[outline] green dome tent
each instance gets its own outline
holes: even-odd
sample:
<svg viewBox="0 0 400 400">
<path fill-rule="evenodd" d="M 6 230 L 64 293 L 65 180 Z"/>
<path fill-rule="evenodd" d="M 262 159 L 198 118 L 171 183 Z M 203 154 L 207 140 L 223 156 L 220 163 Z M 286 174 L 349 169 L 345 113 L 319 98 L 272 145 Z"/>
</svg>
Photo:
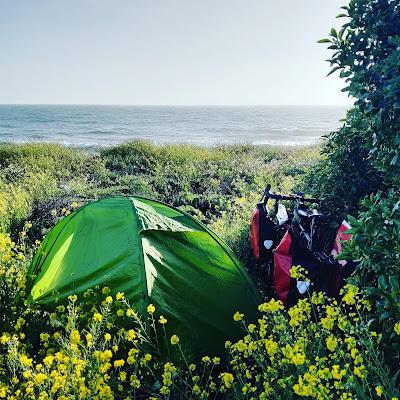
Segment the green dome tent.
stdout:
<svg viewBox="0 0 400 400">
<path fill-rule="evenodd" d="M 182 343 L 190 343 L 191 353 L 198 356 L 218 353 L 225 340 L 233 339 L 241 333 L 238 324 L 234 322 L 232 316 L 237 311 L 243 312 L 251 318 L 255 318 L 259 299 L 254 284 L 231 250 L 212 232 L 203 225 L 177 209 L 156 201 L 138 197 L 113 197 L 90 203 L 73 212 L 58 223 L 47 235 L 33 260 L 28 273 L 34 280 L 27 286 L 31 289 L 27 302 L 49 305 L 64 301 L 72 294 L 81 294 L 97 285 L 110 287 L 115 292 L 124 292 L 126 297 L 139 313 L 145 313 L 148 304 L 154 304 L 158 313 L 168 318 L 168 334 L 179 334 Z"/>
</svg>

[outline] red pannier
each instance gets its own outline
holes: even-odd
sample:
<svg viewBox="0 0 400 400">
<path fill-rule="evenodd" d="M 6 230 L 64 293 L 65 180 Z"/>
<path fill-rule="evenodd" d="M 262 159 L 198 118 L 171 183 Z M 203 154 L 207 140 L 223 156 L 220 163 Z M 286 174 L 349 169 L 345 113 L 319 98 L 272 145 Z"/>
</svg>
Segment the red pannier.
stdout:
<svg viewBox="0 0 400 400">
<path fill-rule="evenodd" d="M 274 254 L 274 275 L 273 273 L 275 290 L 279 297 L 281 301 L 285 304 L 287 296 L 289 291 L 290 283 L 290 270 L 293 264 L 292 260 L 291 251 L 292 238 L 288 230 L 277 247 Z"/>
<path fill-rule="evenodd" d="M 254 208 L 250 228 L 250 243 L 254 255 L 257 260 L 263 262 L 269 262 L 272 258 L 272 254 L 276 233 L 276 227 L 272 219 L 267 214 L 262 203 L 260 203 Z"/>
<path fill-rule="evenodd" d="M 296 260 L 294 262 L 292 255 L 292 238 L 289 230 L 288 230 L 277 247 L 274 253 L 274 275 L 273 275 L 275 290 L 280 300 L 286 305 L 292 305 L 292 300 L 289 299 L 297 298 L 299 294 L 299 289 L 304 282 L 299 282 L 290 277 L 290 271 Z M 335 257 L 342 251 L 342 241 L 347 241 L 351 239 L 351 235 L 345 233 L 351 226 L 345 221 L 343 221 L 337 232 L 331 255 Z M 340 268 L 336 271 L 334 277 L 330 277 L 328 278 L 337 284 L 335 289 L 335 283 L 333 283 L 334 291 L 338 292 L 341 282 L 344 269 L 346 265 L 346 261 L 339 261 Z M 293 291 L 297 291 L 297 293 L 292 293 Z"/>
</svg>

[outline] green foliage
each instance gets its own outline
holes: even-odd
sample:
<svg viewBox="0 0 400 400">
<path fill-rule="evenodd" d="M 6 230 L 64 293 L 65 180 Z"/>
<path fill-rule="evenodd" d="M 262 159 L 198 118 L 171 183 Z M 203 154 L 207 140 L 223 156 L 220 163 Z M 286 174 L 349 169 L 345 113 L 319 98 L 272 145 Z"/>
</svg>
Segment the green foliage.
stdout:
<svg viewBox="0 0 400 400">
<path fill-rule="evenodd" d="M 330 136 L 325 152 L 328 158 L 318 165 L 317 173 L 323 182 L 322 174 L 327 173 L 327 180 L 321 185 L 322 191 L 327 192 L 329 184 L 332 183 L 335 206 L 353 213 L 360 209 L 359 219 L 351 218 L 353 238 L 346 248 L 344 256 L 359 261 L 356 278 L 361 282 L 374 302 L 375 312 L 375 323 L 385 336 L 386 354 L 394 370 L 398 370 L 399 343 L 393 328 L 399 329 L 399 270 L 400 178 L 400 9 L 398 1 L 386 0 L 351 0 L 340 17 L 346 17 L 346 22 L 339 31 L 332 30 L 330 38 L 320 41 L 330 44 L 329 48 L 334 51 L 330 63 L 333 68 L 331 72 L 340 71 L 340 76 L 346 80 L 347 87 L 342 89 L 355 99 L 356 110 L 350 113 L 343 128 Z M 361 203 L 361 207 L 357 208 L 357 202 L 364 194 L 376 193 Z M 343 179 L 334 184 L 332 176 Z M 345 201 L 340 196 L 349 197 Z"/>
<path fill-rule="evenodd" d="M 304 185 L 307 190 L 320 198 L 324 198 L 324 205 L 334 217 L 340 220 L 348 213 L 355 214 L 359 207 L 359 203 L 365 196 L 382 188 L 382 174 L 374 168 L 369 157 L 369 148 L 362 135 L 368 129 L 368 125 L 363 114 L 356 107 L 348 112 L 344 125 L 337 131 L 331 133 L 323 149 L 323 159 L 307 174 Z"/>
<path fill-rule="evenodd" d="M 35 239 L 39 239 L 69 210 L 71 203 L 81 204 L 86 201 L 112 195 L 141 195 L 157 199 L 176 206 L 193 215 L 216 230 L 234 249 L 249 267 L 253 262 L 248 243 L 248 229 L 252 208 L 259 198 L 267 181 L 272 183 L 275 189 L 290 192 L 300 183 L 305 171 L 320 157 L 318 148 L 279 147 L 240 145 L 205 148 L 188 145 L 157 146 L 147 142 L 138 141 L 104 149 L 99 153 L 89 153 L 81 150 L 46 144 L 0 145 L 0 231 L 18 232 L 25 220 L 30 219 L 33 225 L 30 235 Z"/>
<path fill-rule="evenodd" d="M 107 172 L 101 159 L 95 155 L 90 155 L 83 151 L 50 144 L 1 144 L 0 149 L 0 231 L 15 230 L 31 215 L 32 211 L 56 199 L 66 203 L 69 199 L 93 196 L 93 189 L 101 187 L 106 181 Z"/>
<path fill-rule="evenodd" d="M 387 0 L 351 0 L 348 6 L 344 7 L 348 19 L 339 32 L 331 30 L 330 44 L 329 48 L 335 51 L 329 63 L 334 67 L 331 72 L 340 71 L 340 75 L 349 85 L 343 89 L 356 99 L 356 104 L 364 115 L 370 127 L 363 131 L 362 137 L 368 145 L 370 157 L 376 168 L 385 173 L 385 180 L 390 183 L 399 185 L 400 157 L 400 9 L 397 1 Z"/>
<path fill-rule="evenodd" d="M 271 181 L 279 187 L 283 185 L 292 186 L 287 184 L 285 176 L 289 176 L 289 169 L 292 162 L 299 170 L 297 176 L 301 175 L 305 168 L 299 156 L 305 152 L 309 158 L 318 157 L 317 152 L 311 149 L 299 150 L 292 148 L 255 147 L 247 145 L 222 146 L 210 149 L 187 145 L 171 145 L 158 147 L 148 143 L 138 141 L 108 149 L 102 152 L 102 156 L 105 160 L 106 166 L 111 172 L 117 182 L 126 182 L 129 176 L 136 181 L 138 177 L 145 181 L 146 195 L 150 195 L 175 206 L 185 207 L 186 211 L 193 212 L 206 222 L 221 216 L 222 212 L 229 210 L 236 199 L 254 192 L 261 193 L 266 181 Z M 129 185 L 126 192 L 131 192 Z"/>
<path fill-rule="evenodd" d="M 367 198 L 362 202 L 365 211 L 361 212 L 358 220 L 354 218 L 349 219 L 353 228 L 349 231 L 354 235 L 352 240 L 343 253 L 343 257 L 354 259 L 359 263 L 357 281 L 361 284 L 374 302 L 376 310 L 375 317 L 375 323 L 383 333 L 385 337 L 384 343 L 389 358 L 398 366 L 400 351 L 400 339 L 393 329 L 400 320 L 400 290 L 399 286 L 400 278 L 399 262 L 400 248 L 400 199 L 395 190 L 391 190 L 387 195 L 380 194 Z"/>
<path fill-rule="evenodd" d="M 400 12 L 398 2 L 389 0 L 351 0 L 348 6 L 341 7 L 346 11 L 338 16 L 347 20 L 339 31 L 332 28 L 329 39 L 322 39 L 319 43 L 328 43 L 333 55 L 329 61 L 332 67 L 331 73 L 338 71 L 347 84 L 343 90 L 355 99 L 355 109 L 349 113 L 343 127 L 329 136 L 324 151 L 326 159 L 315 168 L 317 178 L 314 185 L 312 175 L 308 180 L 311 190 L 326 197 L 330 210 L 354 213 L 360 200 L 366 195 L 400 185 Z"/>
</svg>

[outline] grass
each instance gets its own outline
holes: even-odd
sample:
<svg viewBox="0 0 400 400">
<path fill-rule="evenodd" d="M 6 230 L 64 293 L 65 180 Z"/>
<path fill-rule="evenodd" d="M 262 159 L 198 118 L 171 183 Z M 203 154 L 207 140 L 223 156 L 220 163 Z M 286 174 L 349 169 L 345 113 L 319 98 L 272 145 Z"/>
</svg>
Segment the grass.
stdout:
<svg viewBox="0 0 400 400">
<path fill-rule="evenodd" d="M 248 225 L 252 209 L 264 189 L 266 182 L 270 182 L 276 191 L 291 192 L 301 185 L 303 175 L 319 157 L 319 147 L 285 147 L 238 145 L 230 145 L 207 148 L 190 145 L 174 145 L 156 146 L 149 142 L 136 141 L 103 149 L 96 153 L 90 153 L 80 149 L 64 147 L 60 145 L 39 143 L 27 144 L 0 144 L 0 231 L 13 233 L 18 232 L 26 220 L 32 220 L 35 239 L 40 239 L 56 222 L 63 208 L 76 201 L 80 204 L 95 199 L 111 195 L 140 195 L 157 199 L 180 208 L 194 216 L 214 229 L 233 249 L 246 264 L 250 264 L 248 242 Z"/>
</svg>

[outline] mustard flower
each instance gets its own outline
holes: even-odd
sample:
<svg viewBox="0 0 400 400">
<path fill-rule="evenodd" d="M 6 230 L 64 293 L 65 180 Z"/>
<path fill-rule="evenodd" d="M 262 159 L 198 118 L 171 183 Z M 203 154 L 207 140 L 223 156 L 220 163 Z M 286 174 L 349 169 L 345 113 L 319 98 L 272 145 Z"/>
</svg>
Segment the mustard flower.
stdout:
<svg viewBox="0 0 400 400">
<path fill-rule="evenodd" d="M 331 372 L 332 373 L 332 377 L 336 380 L 340 380 L 346 373 L 346 371 L 345 370 L 341 370 L 339 365 L 334 365 Z"/>
<path fill-rule="evenodd" d="M 9 340 L 9 336 L 5 333 L 4 332 L 0 338 L 0 343 L 3 345 L 7 344 L 7 343 Z"/>
<path fill-rule="evenodd" d="M 44 383 L 47 379 L 48 378 L 46 374 L 42 373 L 38 373 L 35 377 L 35 381 L 40 385 Z"/>
<path fill-rule="evenodd" d="M 280 310 L 283 310 L 284 308 L 283 303 L 279 300 L 271 299 L 269 302 L 259 305 L 258 308 L 260 312 L 268 313 L 269 312 L 274 313 Z"/>
<path fill-rule="evenodd" d="M 125 361 L 122 359 L 118 359 L 120 360 L 115 360 L 114 363 L 114 367 L 117 368 L 123 367 L 125 365 Z"/>
<path fill-rule="evenodd" d="M 170 341 L 172 345 L 177 345 L 179 342 L 179 337 L 177 335 L 173 335 L 173 337 L 172 335 Z"/>
<path fill-rule="evenodd" d="M 80 339 L 80 334 L 78 330 L 75 329 L 71 331 L 70 335 L 70 339 L 72 343 L 79 343 Z"/>
<path fill-rule="evenodd" d="M 338 342 L 338 340 L 332 335 L 330 335 L 326 340 L 326 345 L 328 349 L 332 352 L 336 349 Z"/>
<path fill-rule="evenodd" d="M 20 360 L 21 364 L 22 364 L 27 367 L 32 367 L 33 363 L 33 359 L 28 357 L 24 354 L 20 356 Z"/>
<path fill-rule="evenodd" d="M 237 311 L 234 315 L 233 318 L 236 322 L 241 321 L 243 319 L 244 315 L 245 314 L 242 314 Z"/>
<path fill-rule="evenodd" d="M 118 301 L 124 299 L 124 293 L 122 292 L 118 292 L 116 295 L 116 300 Z"/>
<path fill-rule="evenodd" d="M 129 331 L 128 329 L 127 335 L 127 339 L 131 341 L 135 339 L 137 335 L 135 331 L 136 330 L 131 329 Z"/>
<path fill-rule="evenodd" d="M 109 304 L 113 302 L 113 300 L 112 296 L 108 296 L 105 298 L 105 302 Z"/>
<path fill-rule="evenodd" d="M 71 295 L 67 298 L 72 302 L 76 302 L 78 297 L 76 296 L 78 295 Z"/>
<path fill-rule="evenodd" d="M 149 304 L 147 308 L 147 312 L 150 314 L 153 314 L 155 311 L 155 306 L 153 304 Z"/>
<path fill-rule="evenodd" d="M 102 314 L 96 312 L 93 316 L 93 320 L 96 322 L 102 322 L 103 318 Z"/>
<path fill-rule="evenodd" d="M 224 372 L 219 375 L 221 379 L 223 385 L 227 388 L 231 388 L 234 382 L 234 376 L 230 373 Z"/>
</svg>

